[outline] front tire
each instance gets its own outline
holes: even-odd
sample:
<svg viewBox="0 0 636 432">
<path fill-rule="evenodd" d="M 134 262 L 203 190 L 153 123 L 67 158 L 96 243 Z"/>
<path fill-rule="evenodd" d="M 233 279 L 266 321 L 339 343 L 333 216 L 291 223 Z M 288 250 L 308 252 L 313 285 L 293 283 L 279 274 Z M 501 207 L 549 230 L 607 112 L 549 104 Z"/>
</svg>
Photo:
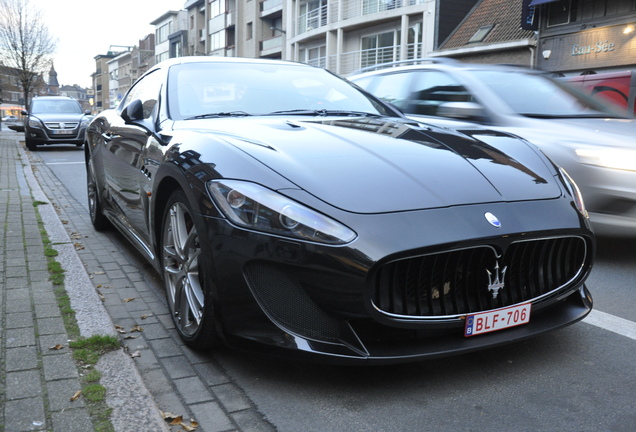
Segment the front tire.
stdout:
<svg viewBox="0 0 636 432">
<path fill-rule="evenodd" d="M 37 151 L 37 147 L 38 147 L 37 143 L 33 140 L 28 138 L 25 138 L 25 142 L 26 148 L 30 151 Z"/>
<path fill-rule="evenodd" d="M 95 175 L 91 156 L 87 155 L 86 163 L 87 173 L 87 189 L 89 213 L 92 224 L 96 231 L 104 231 L 111 227 L 110 222 L 103 213 L 102 207 Z"/>
<path fill-rule="evenodd" d="M 163 278 L 169 310 L 178 332 L 183 341 L 193 349 L 206 350 L 218 345 L 220 341 L 217 333 L 211 293 L 211 284 L 207 273 L 199 235 L 191 208 L 182 191 L 176 190 L 170 197 L 164 211 L 161 233 L 161 258 Z"/>
</svg>

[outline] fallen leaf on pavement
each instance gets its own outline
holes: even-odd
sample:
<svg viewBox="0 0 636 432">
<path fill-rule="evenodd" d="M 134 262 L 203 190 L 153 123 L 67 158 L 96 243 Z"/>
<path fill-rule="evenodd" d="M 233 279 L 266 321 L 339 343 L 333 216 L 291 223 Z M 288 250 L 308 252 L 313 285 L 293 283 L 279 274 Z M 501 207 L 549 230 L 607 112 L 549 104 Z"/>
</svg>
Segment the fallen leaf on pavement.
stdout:
<svg viewBox="0 0 636 432">
<path fill-rule="evenodd" d="M 64 345 L 58 344 L 57 345 L 50 347 L 49 350 L 60 350 L 64 348 Z"/>
<path fill-rule="evenodd" d="M 134 298 L 127 298 L 122 300 L 124 301 L 122 302 L 130 302 L 136 299 Z"/>
<path fill-rule="evenodd" d="M 138 325 L 134 325 L 130 330 L 130 332 L 143 332 L 143 328 Z"/>
<path fill-rule="evenodd" d="M 80 396 L 82 392 L 81 390 L 76 392 L 75 393 L 70 399 L 70 401 L 76 401 Z"/>
<path fill-rule="evenodd" d="M 136 351 L 130 354 L 131 358 L 139 357 L 141 356 L 141 352 L 140 351 Z"/>
</svg>

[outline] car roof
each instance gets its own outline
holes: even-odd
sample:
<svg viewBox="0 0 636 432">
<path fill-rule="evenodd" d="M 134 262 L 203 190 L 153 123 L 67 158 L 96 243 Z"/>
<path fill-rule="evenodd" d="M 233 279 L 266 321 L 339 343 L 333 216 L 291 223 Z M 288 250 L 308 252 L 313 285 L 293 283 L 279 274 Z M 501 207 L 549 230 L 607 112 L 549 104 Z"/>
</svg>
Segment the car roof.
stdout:
<svg viewBox="0 0 636 432">
<path fill-rule="evenodd" d="M 33 98 L 33 101 L 38 100 L 76 100 L 76 99 L 66 96 L 37 96 Z"/>
<path fill-rule="evenodd" d="M 184 57 L 179 57 L 165 60 L 157 64 L 155 67 L 169 67 L 177 64 L 200 63 L 233 63 L 256 64 L 287 64 L 291 65 L 313 67 L 304 63 L 288 61 L 284 60 L 256 58 L 234 57 L 206 56 L 186 56 Z"/>
<path fill-rule="evenodd" d="M 463 70 L 490 70 L 509 71 L 533 73 L 546 73 L 537 69 L 532 69 L 522 65 L 506 64 L 485 64 L 464 62 L 451 58 L 437 57 L 435 58 L 427 58 L 406 60 L 384 63 L 364 68 L 352 73 L 350 77 L 372 76 L 389 72 L 398 72 L 421 69 Z"/>
</svg>

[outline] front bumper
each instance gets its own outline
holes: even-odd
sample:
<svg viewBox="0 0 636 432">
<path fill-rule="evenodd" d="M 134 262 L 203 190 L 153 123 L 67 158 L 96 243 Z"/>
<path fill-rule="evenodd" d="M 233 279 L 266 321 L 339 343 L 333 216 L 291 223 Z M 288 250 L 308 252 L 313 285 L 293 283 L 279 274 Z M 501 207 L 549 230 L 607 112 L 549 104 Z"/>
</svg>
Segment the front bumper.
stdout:
<svg viewBox="0 0 636 432">
<path fill-rule="evenodd" d="M 473 351 L 516 341 L 571 324 L 584 318 L 592 309 L 592 297 L 583 284 L 590 270 L 594 251 L 594 238 L 586 223 L 568 204 L 561 210 L 560 199 L 530 203 L 477 205 L 451 209 L 428 210 L 396 215 L 355 215 L 366 222 L 343 221 L 349 226 L 358 227 L 359 238 L 352 244 L 342 247 L 331 247 L 278 238 L 235 228 L 223 219 L 206 217 L 211 260 L 216 275 L 217 301 L 215 306 L 224 338 L 229 346 L 289 357 L 306 357 L 332 363 L 400 363 Z M 477 245 L 492 245 L 494 249 L 506 248 L 512 243 L 559 236 L 572 237 L 585 244 L 584 250 L 569 281 L 533 298 L 532 315 L 528 324 L 478 336 L 464 337 L 465 312 L 454 312 L 450 315 L 414 317 L 396 316 L 379 311 L 372 300 L 377 270 L 389 263 L 431 253 L 435 254 L 448 250 L 469 249 Z M 501 218 L 505 227 L 493 238 L 491 230 L 481 228 L 485 209 L 492 210 Z M 433 222 L 453 229 L 415 230 L 404 236 L 404 227 L 433 226 Z M 520 258 L 516 262 L 550 262 Z M 474 274 L 473 265 L 463 267 Z M 537 214 L 552 215 L 541 219 Z M 475 220 L 475 227 L 465 222 Z"/>
<path fill-rule="evenodd" d="M 63 143 L 74 144 L 83 144 L 85 140 L 85 134 L 86 128 L 76 128 L 72 134 L 58 135 L 54 134 L 50 131 L 40 128 L 35 128 L 27 127 L 25 133 L 29 140 L 38 145 Z"/>
<path fill-rule="evenodd" d="M 265 321 L 255 322 L 228 336 L 227 341 L 230 346 L 251 351 L 260 351 L 270 355 L 315 360 L 332 364 L 371 364 L 375 365 L 411 362 L 467 353 L 512 343 L 573 324 L 585 318 L 592 309 L 593 303 L 591 295 L 586 287 L 582 285 L 556 304 L 537 313 L 533 313 L 529 324 L 467 338 L 463 336 L 463 326 L 453 329 L 430 331 L 403 330 L 386 332 L 381 339 L 372 340 L 369 333 L 374 331 L 377 337 L 382 330 L 375 325 L 367 326 L 363 323 L 352 323 L 348 330 L 349 342 L 331 343 L 309 339 L 283 331 Z"/>
</svg>

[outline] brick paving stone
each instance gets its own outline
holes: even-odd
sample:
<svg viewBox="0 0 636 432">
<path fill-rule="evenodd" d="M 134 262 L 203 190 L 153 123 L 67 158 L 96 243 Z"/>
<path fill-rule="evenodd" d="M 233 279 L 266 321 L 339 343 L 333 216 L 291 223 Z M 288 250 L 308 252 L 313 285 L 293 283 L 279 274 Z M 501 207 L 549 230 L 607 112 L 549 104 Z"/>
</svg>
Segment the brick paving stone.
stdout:
<svg viewBox="0 0 636 432">
<path fill-rule="evenodd" d="M 6 431 L 36 431 L 45 430 L 47 425 L 43 399 L 41 396 L 15 400 L 10 400 L 6 401 L 4 409 L 4 426 Z"/>
<path fill-rule="evenodd" d="M 7 373 L 5 378 L 6 386 L 6 396 L 7 400 L 14 400 L 35 397 L 42 396 L 42 388 L 41 375 L 39 369 L 33 369 L 24 371 L 12 372 Z"/>
<path fill-rule="evenodd" d="M 177 388 L 183 396 L 184 400 L 187 404 L 192 404 L 209 401 L 215 399 L 208 387 L 203 383 L 199 377 L 189 377 L 187 378 L 177 379 L 173 381 Z"/>
<path fill-rule="evenodd" d="M 34 369 L 38 367 L 38 354 L 36 346 L 29 346 L 27 347 L 19 347 L 6 349 L 5 368 L 7 372 L 25 370 Z"/>
<path fill-rule="evenodd" d="M 57 355 L 43 356 L 42 360 L 43 364 L 44 377 L 47 381 L 71 378 L 78 378 L 78 373 L 77 368 L 70 354 L 66 353 L 61 353 Z"/>
<path fill-rule="evenodd" d="M 81 390 L 81 385 L 78 379 L 66 379 L 62 380 L 50 381 L 46 383 L 49 407 L 53 411 L 60 411 L 85 407 L 84 398 L 80 397 L 72 402 L 71 398 L 77 391 Z"/>
</svg>

